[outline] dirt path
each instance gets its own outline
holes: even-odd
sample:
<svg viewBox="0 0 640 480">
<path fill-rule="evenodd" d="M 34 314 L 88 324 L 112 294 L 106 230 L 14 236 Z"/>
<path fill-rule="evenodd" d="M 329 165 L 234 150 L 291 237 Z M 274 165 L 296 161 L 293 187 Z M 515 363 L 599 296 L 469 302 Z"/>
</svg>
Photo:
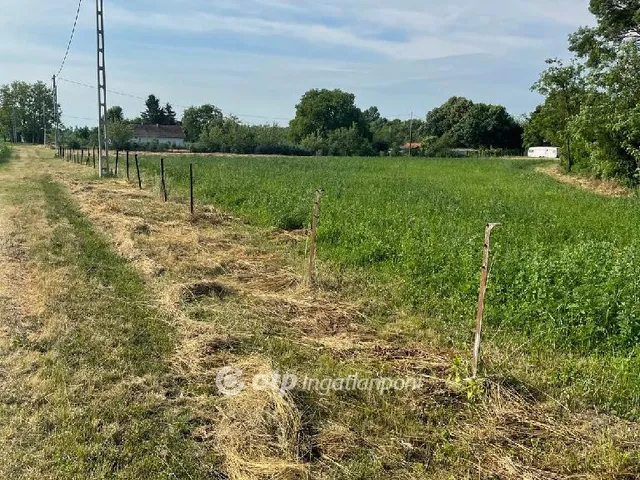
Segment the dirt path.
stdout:
<svg viewBox="0 0 640 480">
<path fill-rule="evenodd" d="M 100 359 L 126 369 L 119 361 L 132 353 L 120 348 L 128 342 L 149 353 L 144 362 L 164 357 L 150 345 L 171 340 L 159 370 L 127 376 L 108 386 L 90 381 L 91 375 L 101 375 L 96 366 L 63 384 L 77 392 L 88 391 L 79 404 L 43 381 L 35 398 L 22 402 L 22 419 L 46 430 L 33 417 L 47 417 L 48 407 L 36 402 L 51 395 L 74 406 L 73 412 L 96 409 L 90 420 L 121 439 L 162 417 L 170 432 L 148 428 L 164 439 L 139 455 L 168 463 L 150 466 L 170 478 L 289 479 L 394 479 L 497 478 L 510 479 L 631 478 L 638 473 L 639 426 L 592 412 L 571 412 L 559 402 L 514 382 L 468 382 L 459 352 L 425 342 L 428 332 L 412 337 L 413 321 L 400 311 L 390 315 L 385 326 L 374 325 L 368 317 L 369 301 L 345 298 L 337 284 L 330 281 L 313 290 L 304 283 L 304 261 L 292 253 L 286 238 L 248 225 L 217 210 L 200 206 L 198 218 L 192 220 L 184 203 L 163 203 L 159 196 L 121 180 L 97 181 L 86 167 L 51 159 L 51 154 L 40 149 L 20 149 L 18 159 L 0 169 L 0 297 L 11 299 L 1 310 L 0 373 L 14 378 L 0 395 L 0 420 L 16 391 L 26 368 L 57 376 L 70 365 L 59 363 L 55 375 L 38 362 L 40 354 L 49 359 L 52 352 L 38 353 L 15 347 L 16 332 L 61 344 L 61 331 L 84 331 L 83 342 L 111 345 Z M 389 392 L 292 390 L 283 394 L 271 389 L 251 389 L 251 376 L 276 373 L 329 379 L 358 374 L 361 378 L 412 376 L 423 380 L 421 389 Z M 149 405 L 140 418 L 127 409 L 128 423 L 100 421 L 105 412 L 94 404 L 129 401 L 131 406 Z M 220 395 L 218 373 L 222 367 L 241 368 L 247 388 L 235 396 Z M 61 468 L 70 468 L 61 460 L 46 461 L 35 454 L 39 443 L 33 442 L 32 478 L 63 477 Z M 110 438 L 90 437 L 94 443 L 93 462 L 102 465 L 105 446 L 132 456 L 125 464 L 139 458 Z M 19 421 L 0 431 L 0 448 L 16 450 L 16 434 L 31 431 Z M 93 471 L 92 477 L 137 478 L 122 465 L 123 471 Z M 0 472 L 17 473 L 25 456 L 11 455 L 11 465 Z M 77 203 L 68 204 L 59 199 L 62 184 Z M 106 246 L 119 254 L 86 259 Z M 44 264 L 36 252 L 44 248 L 52 265 Z M 140 284 L 128 269 L 131 264 L 143 280 Z M 21 292 L 39 292 L 37 303 Z M 105 322 L 83 325 L 93 315 Z M 105 304 L 93 299 L 96 291 L 105 296 Z M 83 349 L 76 349 L 80 358 L 90 360 Z M 42 183 L 43 175 L 55 181 Z M 136 445 L 147 445 L 142 436 Z"/>
<path fill-rule="evenodd" d="M 631 197 L 635 195 L 633 191 L 612 180 L 602 180 L 565 174 L 557 164 L 544 167 L 538 167 L 536 171 L 550 176 L 563 183 L 569 184 L 604 196 L 619 197 Z"/>
</svg>

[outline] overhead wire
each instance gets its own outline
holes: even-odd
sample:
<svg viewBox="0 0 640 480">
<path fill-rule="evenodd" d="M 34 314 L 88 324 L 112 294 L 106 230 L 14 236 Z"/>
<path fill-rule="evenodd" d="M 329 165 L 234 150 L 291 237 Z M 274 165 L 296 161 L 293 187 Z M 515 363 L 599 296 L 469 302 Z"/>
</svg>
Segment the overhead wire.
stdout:
<svg viewBox="0 0 640 480">
<path fill-rule="evenodd" d="M 278 120 L 289 121 L 291 118 L 277 117 L 273 116 L 253 115 L 248 114 L 236 113 L 231 112 L 230 115 L 235 116 L 241 118 L 252 118 L 270 120 Z M 132 94 L 117 91 L 113 90 L 107 90 L 109 93 L 143 101 L 147 101 L 147 98 Z M 61 77 L 57 80 L 68 83 L 73 84 L 87 88 L 95 90 L 97 88 L 94 86 L 89 84 L 68 79 Z M 171 105 L 184 109 L 191 108 L 191 106 L 181 105 L 175 103 Z"/>
<path fill-rule="evenodd" d="M 64 68 L 69 54 L 70 50 L 75 34 L 78 22 L 80 12 L 83 0 L 79 0 L 74 22 L 69 41 L 62 61 L 56 77 L 60 77 L 59 76 Z"/>
</svg>

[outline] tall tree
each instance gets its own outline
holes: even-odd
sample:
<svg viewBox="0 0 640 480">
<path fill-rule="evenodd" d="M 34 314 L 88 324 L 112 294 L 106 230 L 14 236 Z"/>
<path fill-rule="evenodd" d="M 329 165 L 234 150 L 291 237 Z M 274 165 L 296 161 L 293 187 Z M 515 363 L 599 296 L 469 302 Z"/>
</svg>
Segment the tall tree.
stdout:
<svg viewBox="0 0 640 480">
<path fill-rule="evenodd" d="M 168 125 L 176 125 L 176 114 L 171 104 L 167 102 L 163 110 L 164 112 L 163 124 Z"/>
<path fill-rule="evenodd" d="M 29 83 L 16 81 L 11 84 L 0 87 L 0 121 L 3 125 L 0 129 L 11 137 L 13 132 L 13 125 L 15 120 L 16 129 L 19 137 L 28 142 L 41 144 L 44 140 L 44 130 L 51 131 L 55 122 L 54 99 L 52 90 L 43 82 Z M 58 121 L 60 117 L 61 110 L 58 106 Z"/>
<path fill-rule="evenodd" d="M 123 122 L 124 120 L 123 110 L 122 107 L 118 106 L 112 106 L 107 112 L 107 120 L 110 122 Z"/>
<path fill-rule="evenodd" d="M 141 113 L 141 118 L 144 124 L 154 125 L 155 124 L 164 124 L 165 118 L 165 113 L 164 109 L 160 105 L 160 101 L 155 95 L 151 94 L 145 103 L 147 109 Z"/>
<path fill-rule="evenodd" d="M 195 142 L 199 140 L 203 132 L 213 125 L 222 123 L 224 119 L 222 111 L 216 106 L 210 104 L 206 104 L 199 107 L 191 107 L 186 109 L 183 116 L 182 121 L 183 128 L 188 141 Z"/>
<path fill-rule="evenodd" d="M 314 89 L 305 93 L 296 107 L 296 117 L 290 123 L 290 133 L 295 142 L 299 142 L 305 137 L 312 134 L 325 138 L 330 132 L 342 128 L 350 128 L 355 124 L 362 136 L 371 136 L 368 127 L 363 119 L 361 110 L 355 104 L 355 95 L 340 90 Z"/>
<path fill-rule="evenodd" d="M 587 60 L 587 64 L 592 67 L 614 60 L 618 49 L 626 42 L 631 41 L 640 42 L 640 5 L 638 0 L 590 0 L 589 10 L 597 18 L 597 27 L 583 27 L 570 36 L 570 50 L 576 53 L 579 57 Z"/>
<path fill-rule="evenodd" d="M 381 119 L 381 115 L 378 108 L 379 107 L 373 106 L 368 109 L 364 111 L 362 115 L 365 122 L 369 123 L 369 124 Z"/>
<path fill-rule="evenodd" d="M 462 121 L 472 107 L 474 102 L 463 97 L 452 97 L 442 105 L 430 111 L 426 117 L 425 134 L 429 136 L 440 137 L 451 130 Z"/>
<path fill-rule="evenodd" d="M 539 80 L 533 85 L 532 89 L 546 97 L 543 113 L 548 116 L 548 123 L 557 131 L 556 138 L 564 149 L 563 156 L 566 160 L 568 172 L 572 170 L 574 162 L 572 150 L 572 138 L 569 128 L 570 122 L 580 111 L 581 103 L 585 95 L 586 89 L 583 66 L 574 62 L 566 66 L 560 59 L 547 59 L 548 68 L 541 75 Z"/>
</svg>

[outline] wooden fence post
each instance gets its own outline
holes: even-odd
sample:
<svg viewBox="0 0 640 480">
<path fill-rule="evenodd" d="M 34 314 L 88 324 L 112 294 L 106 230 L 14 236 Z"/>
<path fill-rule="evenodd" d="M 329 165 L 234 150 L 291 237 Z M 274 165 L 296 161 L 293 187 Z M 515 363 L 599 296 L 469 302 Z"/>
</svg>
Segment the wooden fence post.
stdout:
<svg viewBox="0 0 640 480">
<path fill-rule="evenodd" d="M 119 150 L 116 150 L 115 166 L 115 170 L 114 174 L 116 178 L 118 175 L 119 156 Z"/>
<path fill-rule="evenodd" d="M 129 154 L 129 150 L 127 150 L 126 153 L 126 175 L 127 181 L 130 181 L 130 167 Z"/>
<path fill-rule="evenodd" d="M 481 280 L 479 293 L 477 319 L 473 356 L 472 374 L 473 378 L 477 377 L 479 361 L 480 361 L 480 352 L 482 328 L 486 292 L 487 288 L 490 256 L 490 245 L 491 233 L 494 228 L 500 225 L 499 223 L 491 223 L 486 225 L 484 244 L 484 250 Z"/>
<path fill-rule="evenodd" d="M 315 193 L 311 232 L 310 243 L 309 268 L 309 283 L 314 284 L 316 280 L 315 268 L 317 244 L 317 232 L 320 213 L 320 202 L 323 189 L 318 189 Z"/>
<path fill-rule="evenodd" d="M 164 158 L 161 158 L 160 164 L 161 168 L 161 184 L 164 202 L 167 202 L 168 198 L 166 184 L 165 175 Z"/>
<path fill-rule="evenodd" d="M 192 218 L 194 214 L 194 180 L 193 163 L 190 163 L 190 211 Z"/>
<path fill-rule="evenodd" d="M 138 157 L 138 155 L 136 152 L 135 156 L 135 160 L 137 175 L 139 187 L 139 189 L 142 189 L 142 184 L 140 172 Z"/>
</svg>

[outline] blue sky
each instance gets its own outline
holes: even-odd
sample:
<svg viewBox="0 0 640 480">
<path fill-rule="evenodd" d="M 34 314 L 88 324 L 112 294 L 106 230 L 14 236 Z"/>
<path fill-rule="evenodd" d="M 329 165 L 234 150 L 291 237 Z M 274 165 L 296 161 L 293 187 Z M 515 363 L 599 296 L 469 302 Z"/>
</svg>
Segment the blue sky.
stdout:
<svg viewBox="0 0 640 480">
<path fill-rule="evenodd" d="M 418 118 L 454 94 L 478 101 L 503 104 L 516 116 L 531 111 L 540 99 L 528 90 L 550 56 L 567 57 L 567 36 L 579 26 L 595 21 L 588 11 L 588 0 L 448 0 L 323 0 L 105 0 L 105 16 L 108 82 L 109 89 L 142 97 L 154 92 L 164 102 L 172 102 L 180 115 L 184 106 L 212 103 L 250 123 L 274 121 L 284 124 L 295 115 L 295 105 L 303 93 L 310 88 L 341 88 L 355 94 L 357 103 L 363 109 L 376 104 L 385 116 L 407 118 L 412 110 Z M 75 16 L 77 0 L 3 0 L 0 22 L 0 84 L 17 79 L 32 81 L 40 79 L 49 81 L 60 65 Z M 95 85 L 95 1 L 84 0 L 74 43 L 61 78 Z M 67 125 L 95 124 L 97 96 L 96 91 L 60 80 L 59 97 Z M 108 105 L 122 105 L 127 116 L 134 117 L 143 109 L 143 101 L 109 93 Z"/>
</svg>

